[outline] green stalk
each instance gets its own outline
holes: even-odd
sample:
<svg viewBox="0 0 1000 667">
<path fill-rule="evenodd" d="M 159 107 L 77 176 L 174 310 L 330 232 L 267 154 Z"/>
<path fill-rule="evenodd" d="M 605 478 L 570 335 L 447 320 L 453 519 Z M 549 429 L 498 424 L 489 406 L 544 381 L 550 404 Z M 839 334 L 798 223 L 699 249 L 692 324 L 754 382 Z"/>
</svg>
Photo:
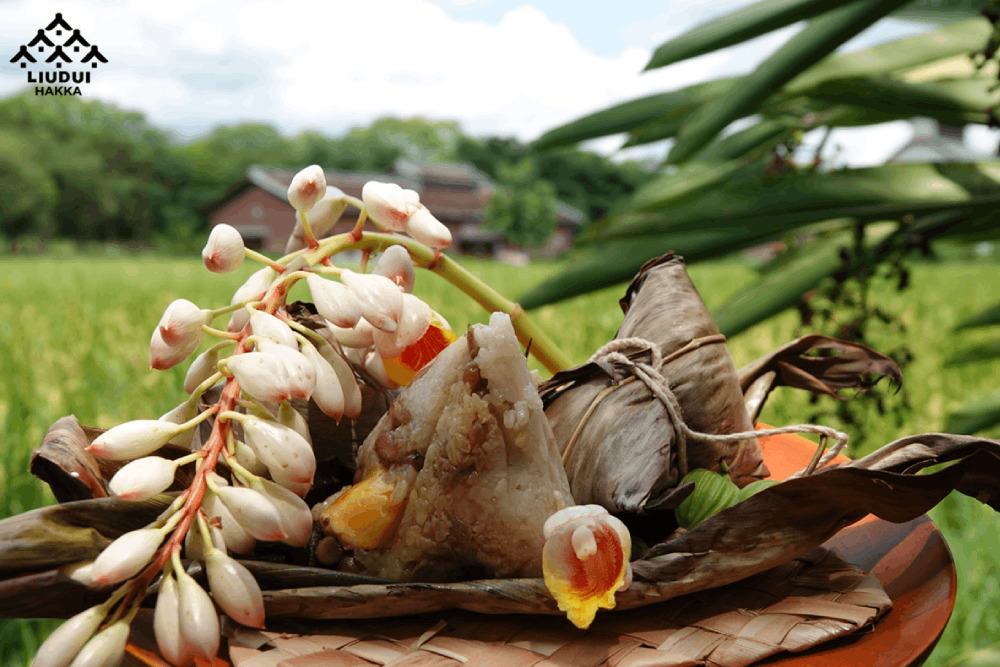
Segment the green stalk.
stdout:
<svg viewBox="0 0 1000 667">
<path fill-rule="evenodd" d="M 327 256 L 350 250 L 365 250 L 380 251 L 396 244 L 405 247 L 416 265 L 431 271 L 447 280 L 490 312 L 503 312 L 509 315 L 520 343 L 527 346 L 530 341 L 530 353 L 552 373 L 570 368 L 572 364 L 566 355 L 548 335 L 534 324 L 519 304 L 505 297 L 448 257 L 434 252 L 431 248 L 408 238 L 392 234 L 365 232 L 360 239 L 354 240 L 349 232 L 324 239 L 316 249 L 307 255 L 307 264 L 314 266 Z"/>
</svg>

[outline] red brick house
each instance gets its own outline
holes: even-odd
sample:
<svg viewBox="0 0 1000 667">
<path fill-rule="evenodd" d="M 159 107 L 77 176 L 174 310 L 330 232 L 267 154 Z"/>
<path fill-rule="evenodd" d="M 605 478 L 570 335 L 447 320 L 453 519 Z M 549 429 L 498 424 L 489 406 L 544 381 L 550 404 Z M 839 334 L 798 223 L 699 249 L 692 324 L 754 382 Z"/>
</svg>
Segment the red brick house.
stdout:
<svg viewBox="0 0 1000 667">
<path fill-rule="evenodd" d="M 423 164 L 399 159 L 390 173 L 371 173 L 326 171 L 328 185 L 336 186 L 349 195 L 360 198 L 363 185 L 370 180 L 393 182 L 418 192 L 421 200 L 438 219 L 449 227 L 453 237 L 452 252 L 491 255 L 507 247 L 498 232 L 483 229 L 483 210 L 496 186 L 485 174 L 469 164 Z M 270 169 L 255 165 L 249 168 L 244 179 L 234 185 L 211 209 L 209 216 L 211 226 L 226 223 L 240 231 L 249 247 L 278 252 L 282 251 L 295 223 L 295 212 L 287 201 L 287 189 L 296 171 L 284 169 Z M 584 216 L 578 209 L 559 203 L 556 230 L 544 247 L 531 251 L 544 256 L 556 255 L 568 249 Z M 350 206 L 330 235 L 350 231 L 357 221 L 357 210 Z"/>
</svg>

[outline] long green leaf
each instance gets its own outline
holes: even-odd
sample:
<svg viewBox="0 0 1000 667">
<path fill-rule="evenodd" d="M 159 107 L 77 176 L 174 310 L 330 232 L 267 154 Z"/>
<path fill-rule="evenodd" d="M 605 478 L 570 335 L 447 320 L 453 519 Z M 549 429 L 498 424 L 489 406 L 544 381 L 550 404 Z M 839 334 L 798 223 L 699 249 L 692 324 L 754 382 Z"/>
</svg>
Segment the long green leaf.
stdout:
<svg viewBox="0 0 1000 667">
<path fill-rule="evenodd" d="M 518 302 L 525 308 L 530 309 L 622 282 L 630 280 L 644 262 L 650 258 L 673 250 L 691 262 L 716 258 L 746 247 L 759 244 L 775 238 L 780 233 L 764 228 L 748 229 L 738 231 L 720 230 L 693 230 L 681 233 L 631 238 L 604 244 L 597 250 L 588 252 L 577 259 L 565 270 L 541 283 L 519 297 Z"/>
<path fill-rule="evenodd" d="M 1000 101 L 1000 93 L 993 89 L 996 82 L 985 78 L 967 79 L 952 79 L 927 83 L 912 83 L 886 77 L 866 77 L 828 81 L 811 92 L 812 98 L 835 104 L 846 104 L 902 117 L 923 116 L 954 124 L 977 123 L 984 124 L 990 119 L 986 109 L 997 105 Z"/>
<path fill-rule="evenodd" d="M 568 145 L 594 138 L 628 131 L 639 125 L 665 116 L 682 117 L 705 102 L 723 93 L 737 78 L 731 77 L 688 86 L 678 90 L 646 96 L 625 102 L 588 115 L 548 131 L 532 143 L 532 147 L 539 150 Z"/>
<path fill-rule="evenodd" d="M 955 329 L 959 330 L 1000 324 L 1000 302 L 982 311 L 964 319 L 956 325 Z"/>
<path fill-rule="evenodd" d="M 614 220 L 594 225 L 585 240 L 604 240 L 640 235 L 649 235 L 698 227 L 702 229 L 738 229 L 749 226 L 767 226 L 780 232 L 825 219 L 844 217 L 871 219 L 893 219 L 911 213 L 920 213 L 1000 203 L 1000 160 L 975 163 L 903 163 L 831 172 L 801 172 L 778 176 L 748 176 L 708 190 L 700 197 L 687 200 L 656 215 Z"/>
<path fill-rule="evenodd" d="M 995 340 L 983 344 L 970 347 L 958 351 L 949 357 L 945 362 L 945 366 L 955 366 L 994 360 L 1000 357 L 1000 340 Z"/>
<path fill-rule="evenodd" d="M 701 24 L 681 35 L 658 46 L 644 70 L 650 70 L 730 46 L 829 11 L 854 0 L 765 0 Z"/>
<path fill-rule="evenodd" d="M 731 160 L 726 162 L 694 162 L 682 165 L 674 171 L 661 174 L 638 189 L 622 207 L 622 211 L 641 211 L 661 208 L 674 205 L 692 196 L 699 196 L 706 190 L 728 181 L 740 170 L 760 173 L 763 167 L 760 163 L 747 165 L 743 160 Z"/>
<path fill-rule="evenodd" d="M 770 56 L 752 73 L 730 89 L 727 95 L 708 104 L 681 131 L 668 157 L 669 162 L 680 163 L 688 160 L 731 122 L 750 113 L 785 84 L 835 50 L 838 46 L 903 4 L 907 0 L 859 0 L 814 19 L 801 31 Z"/>
<path fill-rule="evenodd" d="M 850 233 L 841 233 L 829 238 L 819 239 L 800 249 L 778 268 L 765 272 L 756 283 L 733 296 L 724 304 L 715 310 L 713 314 L 721 333 L 732 336 L 793 306 L 805 293 L 819 285 L 821 281 L 839 270 L 853 271 L 866 262 L 884 255 L 892 246 L 892 240 L 898 236 L 897 229 L 870 232 L 866 241 L 870 256 L 864 259 L 855 256 L 846 267 L 841 250 L 851 242 Z"/>
<path fill-rule="evenodd" d="M 803 294 L 812 289 L 842 266 L 841 243 L 819 242 L 781 269 L 765 275 L 753 285 L 737 294 L 712 313 L 721 333 L 732 336 L 794 305 Z"/>
<path fill-rule="evenodd" d="M 859 51 L 833 55 L 824 60 L 797 77 L 785 87 L 785 92 L 790 95 L 806 94 L 828 81 L 844 78 L 879 76 L 912 69 L 933 62 L 954 56 L 968 54 L 982 47 L 991 33 L 991 25 L 983 18 L 977 18 L 913 36 L 904 38 Z"/>
<path fill-rule="evenodd" d="M 965 404 L 961 406 L 948 416 L 944 429 L 946 432 L 958 434 L 972 434 L 992 427 L 1000 423 L 1000 390 L 979 399 Z"/>
</svg>

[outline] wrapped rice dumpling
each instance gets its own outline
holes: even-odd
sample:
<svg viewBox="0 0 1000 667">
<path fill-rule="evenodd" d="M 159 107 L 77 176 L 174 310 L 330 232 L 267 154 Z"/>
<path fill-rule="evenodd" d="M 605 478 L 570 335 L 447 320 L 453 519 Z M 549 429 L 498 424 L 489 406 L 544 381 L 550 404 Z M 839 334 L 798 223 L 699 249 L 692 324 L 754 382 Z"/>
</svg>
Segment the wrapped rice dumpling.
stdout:
<svg viewBox="0 0 1000 667">
<path fill-rule="evenodd" d="M 443 351 L 401 394 L 360 448 L 355 484 L 333 499 L 319 518 L 328 535 L 335 535 L 367 572 L 398 580 L 444 581 L 463 578 L 540 576 L 542 572 L 543 525 L 547 517 L 573 503 L 566 475 L 539 397 L 507 314 L 493 314 L 489 326 L 478 325 Z"/>
<path fill-rule="evenodd" d="M 698 468 L 721 470 L 723 462 L 740 487 L 767 475 L 756 438 L 724 443 L 687 440 L 682 450 L 678 431 L 663 403 L 621 363 L 598 360 L 556 375 L 539 389 L 577 502 L 601 504 L 613 512 L 644 513 L 650 506 L 672 507 L 669 493 L 687 470 Z M 664 376 L 678 402 L 684 423 L 695 431 L 712 434 L 730 434 L 753 430 L 732 360 L 713 319 L 686 272 L 683 259 L 671 253 L 647 262 L 630 284 L 621 303 L 625 317 L 615 339 L 639 338 L 656 346 L 663 358 L 657 370 Z M 629 353 L 630 358 L 651 364 L 651 352 L 638 349 Z"/>
</svg>

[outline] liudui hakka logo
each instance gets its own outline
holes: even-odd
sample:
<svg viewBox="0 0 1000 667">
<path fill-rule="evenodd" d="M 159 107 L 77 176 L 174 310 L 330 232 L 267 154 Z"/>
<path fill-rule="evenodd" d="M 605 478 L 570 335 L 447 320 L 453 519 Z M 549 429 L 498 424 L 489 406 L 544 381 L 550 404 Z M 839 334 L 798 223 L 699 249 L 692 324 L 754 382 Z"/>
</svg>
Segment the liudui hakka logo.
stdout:
<svg viewBox="0 0 1000 667">
<path fill-rule="evenodd" d="M 108 63 L 107 59 L 99 50 L 96 44 L 92 44 L 82 36 L 79 29 L 72 28 L 63 18 L 62 13 L 56 13 L 54 18 L 44 29 L 38 29 L 34 37 L 21 47 L 9 61 L 27 70 L 27 83 L 36 84 L 35 95 L 81 95 L 79 84 L 91 83 L 91 71 L 96 69 L 99 63 Z M 49 69 L 54 65 L 55 71 Z"/>
</svg>

